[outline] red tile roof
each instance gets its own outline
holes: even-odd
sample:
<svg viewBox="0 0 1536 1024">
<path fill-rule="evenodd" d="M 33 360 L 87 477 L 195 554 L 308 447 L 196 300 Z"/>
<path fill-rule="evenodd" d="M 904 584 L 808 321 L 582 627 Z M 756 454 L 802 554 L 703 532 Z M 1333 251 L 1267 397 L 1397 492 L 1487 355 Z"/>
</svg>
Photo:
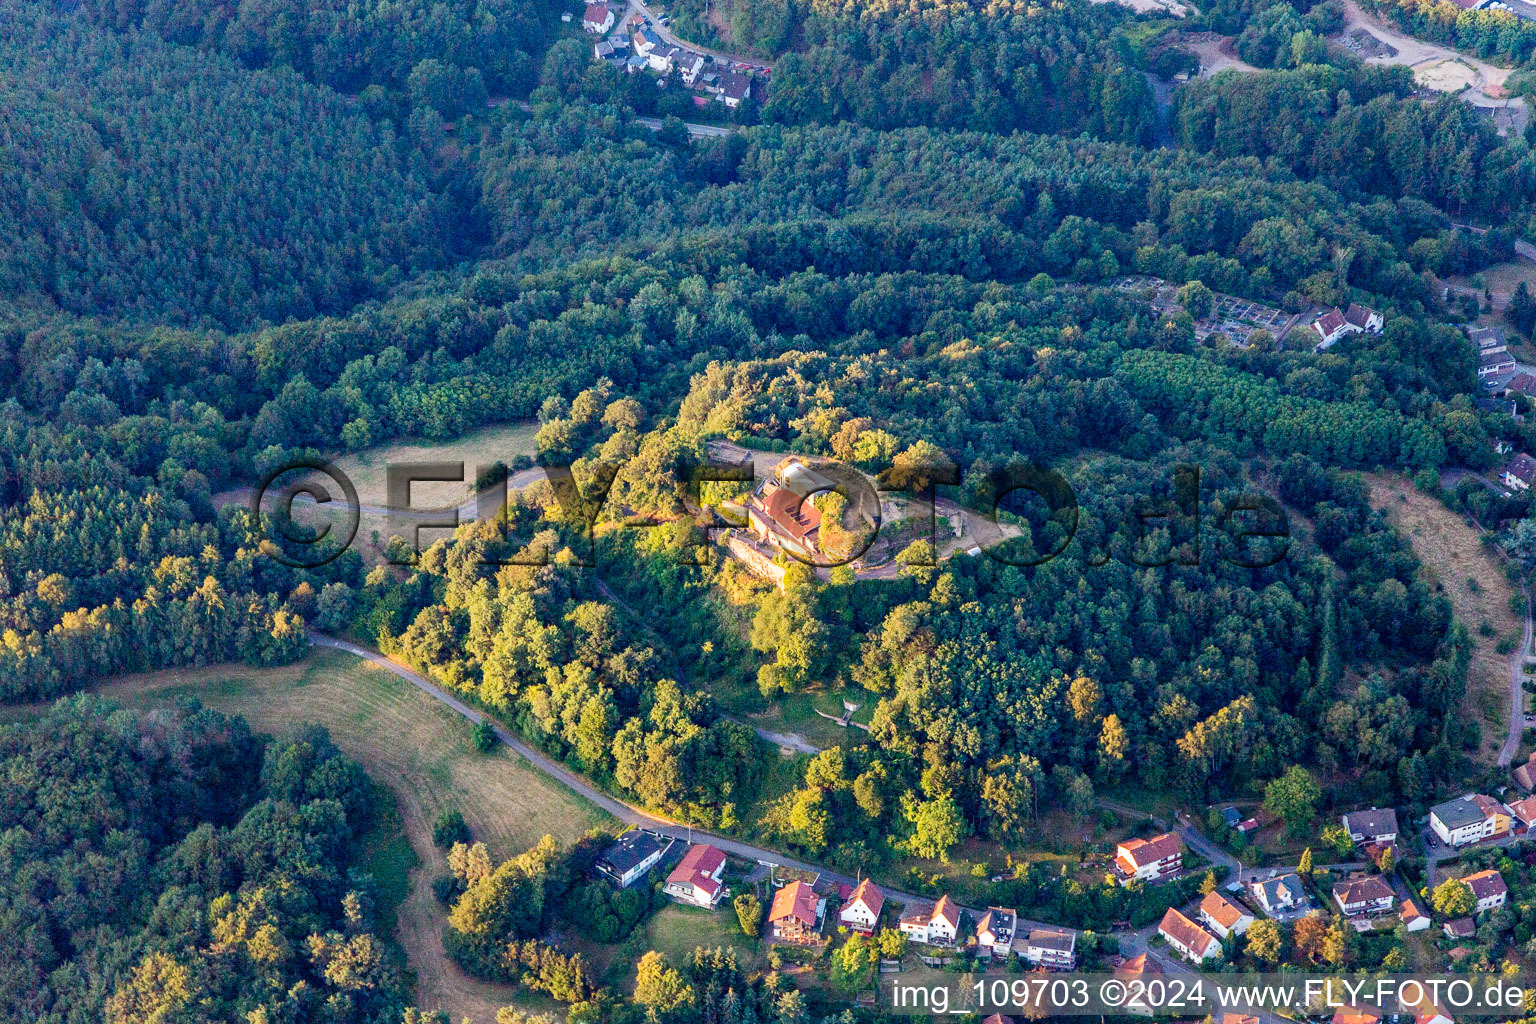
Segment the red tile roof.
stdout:
<svg viewBox="0 0 1536 1024">
<path fill-rule="evenodd" d="M 871 915 L 877 919 L 881 912 L 885 898 L 883 893 L 868 879 L 864 879 L 847 899 L 845 903 L 861 902 L 867 907 Z"/>
<path fill-rule="evenodd" d="M 1183 852 L 1183 842 L 1173 833 L 1165 833 L 1149 840 L 1135 839 L 1119 844 L 1118 853 L 1124 855 L 1139 867 L 1158 862 Z"/>
<path fill-rule="evenodd" d="M 767 497 L 764 503 L 765 512 L 774 523 L 798 540 L 804 540 L 807 535 L 819 527 L 820 513 L 811 502 L 785 487 L 780 487 Z"/>
<path fill-rule="evenodd" d="M 703 890 L 713 897 L 720 887 L 720 883 L 711 876 L 723 866 L 727 856 L 719 849 L 703 844 L 698 844 L 691 847 L 667 878 L 668 884 L 690 884 Z"/>
<path fill-rule="evenodd" d="M 808 927 L 816 926 L 818 898 L 811 887 L 800 881 L 796 881 L 779 889 L 774 898 L 769 915 L 769 923 L 795 918 Z"/>
<path fill-rule="evenodd" d="M 1346 321 L 1343 313 L 1336 308 L 1328 311 L 1318 318 L 1315 324 L 1320 334 L 1325 338 L 1333 334 L 1345 325 Z"/>
</svg>

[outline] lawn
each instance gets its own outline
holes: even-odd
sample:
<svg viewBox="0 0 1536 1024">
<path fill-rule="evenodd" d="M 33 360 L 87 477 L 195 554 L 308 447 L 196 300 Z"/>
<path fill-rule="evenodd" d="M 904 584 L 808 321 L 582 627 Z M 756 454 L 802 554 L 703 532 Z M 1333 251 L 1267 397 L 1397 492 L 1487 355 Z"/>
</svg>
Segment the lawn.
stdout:
<svg viewBox="0 0 1536 1024">
<path fill-rule="evenodd" d="M 1465 625 L 1474 644 L 1464 711 L 1480 725 L 1482 738 L 1479 759 L 1492 764 L 1506 738 L 1510 711 L 1509 656 L 1496 651 L 1499 637 L 1521 637 L 1524 625 L 1508 604 L 1514 592 L 1496 555 L 1483 547 L 1477 529 L 1429 495 L 1424 494 L 1400 476 L 1380 473 L 1366 475 L 1372 506 L 1384 511 L 1392 523 L 1409 541 L 1415 555 L 1433 575 L 1438 589 L 1451 601 L 1454 617 Z M 1493 635 L 1484 635 L 1479 626 L 1490 625 Z"/>
<path fill-rule="evenodd" d="M 543 775 L 505 747 L 487 756 L 472 749 L 469 726 L 461 717 L 391 673 L 340 651 L 316 651 L 304 662 L 272 669 L 253 669 L 238 665 L 172 670 L 108 681 L 94 689 L 130 707 L 152 708 L 189 695 L 218 710 L 243 715 L 255 730 L 271 733 L 301 722 L 325 724 L 339 748 L 363 764 L 374 781 L 394 794 L 394 802 L 382 801 L 377 822 L 362 838 L 361 864 L 374 873 L 379 889 L 381 914 L 396 913 L 395 936 L 416 979 L 416 997 L 423 1007 L 448 1009 L 452 1020 L 491 1024 L 498 1007 L 512 1003 L 531 1009 L 548 1008 L 545 1002 L 523 998 L 513 987 L 483 983 L 462 974 L 444 955 L 440 939 L 446 913 L 431 893 L 432 878 L 447 870 L 444 854 L 431 843 L 431 823 L 442 810 L 457 806 L 473 833 L 499 860 L 526 848 L 547 833 L 566 843 L 610 820 L 606 814 Z M 36 705 L 11 717 L 38 713 Z"/>
<path fill-rule="evenodd" d="M 335 465 L 350 477 L 361 502 L 366 505 L 387 505 L 387 467 L 393 463 L 460 462 L 465 464 L 464 483 L 424 482 L 412 486 L 412 505 L 419 508 L 456 507 L 474 496 L 471 488 L 479 466 L 501 461 L 509 466 L 517 455 L 534 455 L 533 440 L 539 426 L 528 421 L 486 427 L 454 440 L 439 443 L 419 441 L 380 446 L 336 458 Z"/>
</svg>

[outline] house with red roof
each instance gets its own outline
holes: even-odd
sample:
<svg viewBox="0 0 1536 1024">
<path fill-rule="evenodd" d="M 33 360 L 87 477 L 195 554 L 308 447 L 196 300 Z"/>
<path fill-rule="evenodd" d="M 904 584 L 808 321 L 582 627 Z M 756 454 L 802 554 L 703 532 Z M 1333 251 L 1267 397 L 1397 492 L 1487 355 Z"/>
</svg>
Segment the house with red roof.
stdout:
<svg viewBox="0 0 1536 1024">
<path fill-rule="evenodd" d="M 864 879 L 852 892 L 844 902 L 839 914 L 839 922 L 853 931 L 868 936 L 873 932 L 879 920 L 884 903 L 884 894 L 868 879 Z"/>
<path fill-rule="evenodd" d="M 1116 845 L 1115 871 L 1121 883 L 1126 885 L 1130 880 L 1154 881 L 1177 873 L 1181 866 L 1185 846 L 1179 837 L 1171 833 L 1165 833 L 1147 840 L 1135 839 Z"/>
<path fill-rule="evenodd" d="M 605 33 L 614 26 L 615 16 L 612 10 L 604 4 L 588 4 L 583 19 L 583 29 L 590 33 Z"/>
<path fill-rule="evenodd" d="M 795 881 L 778 889 L 771 906 L 768 921 L 772 937 L 778 941 L 802 943 L 819 941 L 819 932 L 825 913 L 825 899 L 819 897 L 811 886 L 801 881 Z"/>
<path fill-rule="evenodd" d="M 956 942 L 961 922 L 960 909 L 946 894 L 927 912 L 921 912 L 902 918 L 898 923 L 899 930 L 915 941 L 923 944 L 939 946 L 952 946 Z"/>
<path fill-rule="evenodd" d="M 667 878 L 663 891 L 669 897 L 679 902 L 712 909 L 718 904 L 725 890 L 721 880 L 726 863 L 726 856 L 723 851 L 705 844 L 696 844 L 691 847 Z"/>
</svg>

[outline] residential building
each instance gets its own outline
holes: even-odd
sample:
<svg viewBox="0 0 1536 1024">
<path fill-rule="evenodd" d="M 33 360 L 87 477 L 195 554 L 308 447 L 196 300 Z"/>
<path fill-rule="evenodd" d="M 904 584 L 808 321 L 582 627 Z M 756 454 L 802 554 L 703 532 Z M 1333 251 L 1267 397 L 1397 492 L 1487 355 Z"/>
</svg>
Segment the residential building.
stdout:
<svg viewBox="0 0 1536 1024">
<path fill-rule="evenodd" d="M 980 951 L 991 956 L 1006 957 L 1011 955 L 1017 916 L 1013 909 L 994 907 L 989 907 L 978 923 L 976 929 L 977 943 Z"/>
<path fill-rule="evenodd" d="M 1395 901 L 1394 893 L 1390 886 L 1378 876 L 1364 876 L 1335 883 L 1331 894 L 1345 917 L 1370 916 L 1390 912 Z"/>
<path fill-rule="evenodd" d="M 843 904 L 839 914 L 839 922 L 854 931 L 866 935 L 871 934 L 879 921 L 885 898 L 883 893 L 868 879 L 864 879 Z"/>
<path fill-rule="evenodd" d="M 1386 842 L 1391 844 L 1398 836 L 1398 825 L 1395 812 L 1392 808 L 1382 809 L 1373 807 L 1367 810 L 1350 812 L 1342 816 L 1341 820 L 1344 830 L 1349 834 L 1352 841 L 1358 844 Z"/>
<path fill-rule="evenodd" d="M 1344 312 L 1344 320 L 1358 331 L 1375 334 L 1380 333 L 1384 325 L 1384 317 L 1380 312 L 1351 302 Z"/>
<path fill-rule="evenodd" d="M 983 1019 L 982 1024 L 1015 1024 L 1014 1018 L 1000 1014 L 993 1014 Z"/>
<path fill-rule="evenodd" d="M 1442 930 L 1446 936 L 1453 939 L 1468 938 L 1472 937 L 1476 932 L 1475 924 L 1470 916 L 1458 918 L 1445 922 Z"/>
<path fill-rule="evenodd" d="M 1299 877 L 1294 872 L 1279 877 L 1251 883 L 1250 888 L 1252 894 L 1263 910 L 1270 915 L 1306 905 L 1306 895 L 1304 887 Z"/>
<path fill-rule="evenodd" d="M 1471 889 L 1477 900 L 1476 912 L 1480 913 L 1503 906 L 1507 902 L 1508 888 L 1500 872 L 1490 869 L 1467 875 L 1462 879 Z"/>
<path fill-rule="evenodd" d="M 1213 891 L 1205 896 L 1198 909 L 1198 916 L 1220 937 L 1224 939 L 1231 935 L 1242 935 L 1257 919 L 1247 909 L 1217 892 Z"/>
<path fill-rule="evenodd" d="M 1430 829 L 1445 844 L 1452 847 L 1464 846 L 1509 832 L 1510 820 L 1507 808 L 1491 798 L 1480 794 L 1469 794 L 1434 806 L 1430 813 Z"/>
<path fill-rule="evenodd" d="M 1164 972 L 1145 952 L 1123 962 L 1114 972 L 1116 978 L 1123 980 L 1146 979 Z M 1127 991 L 1131 993 L 1125 1005 L 1125 1009 L 1139 1015 L 1151 1016 L 1162 1009 L 1155 1011 L 1146 994 L 1147 990 L 1145 986 L 1134 986 Z"/>
<path fill-rule="evenodd" d="M 1505 338 L 1501 330 L 1495 327 L 1473 327 L 1468 330 L 1469 340 L 1475 345 L 1479 352 L 1502 352 L 1507 350 Z"/>
<path fill-rule="evenodd" d="M 632 34 L 632 41 L 636 53 L 642 55 L 649 55 L 653 50 L 661 45 L 661 39 L 654 31 L 648 28 L 643 28 Z"/>
<path fill-rule="evenodd" d="M 1320 337 L 1320 343 L 1315 347 L 1319 350 L 1325 350 L 1349 334 L 1359 331 L 1347 321 L 1342 311 L 1335 308 L 1325 312 L 1315 319 L 1312 325 Z"/>
<path fill-rule="evenodd" d="M 726 856 L 723 851 L 705 844 L 695 844 L 690 848 L 667 878 L 663 892 L 677 901 L 711 909 L 718 904 L 725 890 L 721 879 L 726 863 Z"/>
<path fill-rule="evenodd" d="M 729 108 L 737 108 L 746 99 L 750 97 L 752 80 L 749 76 L 733 71 L 726 71 L 721 74 L 719 99 Z"/>
<path fill-rule="evenodd" d="M 672 71 L 674 59 L 682 52 L 679 47 L 659 45 L 651 48 L 647 55 L 649 66 L 652 70 L 662 73 Z"/>
<path fill-rule="evenodd" d="M 1219 812 L 1224 823 L 1230 828 L 1235 828 L 1243 819 L 1242 812 L 1236 807 L 1230 805 L 1222 808 Z"/>
<path fill-rule="evenodd" d="M 1221 1015 L 1221 1024 L 1260 1024 L 1259 1018 L 1255 1015 L 1228 1012 Z"/>
<path fill-rule="evenodd" d="M 801 881 L 794 881 L 782 887 L 775 893 L 768 919 L 772 937 L 778 941 L 801 942 L 817 939 L 825 911 L 825 899 L 819 897 L 811 886 Z"/>
<path fill-rule="evenodd" d="M 1528 791 L 1536 789 L 1536 752 L 1533 752 L 1525 763 L 1515 768 L 1513 773 L 1514 781 L 1523 789 Z"/>
<path fill-rule="evenodd" d="M 615 20 L 614 12 L 604 4 L 588 4 L 583 19 L 583 29 L 590 33 L 606 33 L 613 27 Z"/>
<path fill-rule="evenodd" d="M 1027 961 L 1052 969 L 1071 970 L 1076 966 L 1075 955 L 1076 934 L 1071 931 L 1047 929 L 1035 929 L 1030 931 L 1024 946 L 1023 956 Z"/>
<path fill-rule="evenodd" d="M 685 85 L 690 87 L 694 85 L 705 66 L 705 61 L 702 55 L 688 51 L 683 51 L 675 59 L 674 64 Z"/>
<path fill-rule="evenodd" d="M 614 58 L 615 50 L 613 43 L 607 40 L 601 40 L 593 46 L 594 59 L 601 60 L 609 60 Z"/>
<path fill-rule="evenodd" d="M 1513 394 L 1520 394 L 1530 398 L 1536 398 L 1536 376 L 1526 373 L 1517 373 L 1503 386 L 1503 394 L 1507 397 Z M 1513 402 L 1507 402 L 1502 407 L 1488 410 L 1492 411 L 1503 412 L 1509 415 L 1515 415 L 1517 411 Z"/>
<path fill-rule="evenodd" d="M 1399 914 L 1406 931 L 1415 932 L 1427 929 L 1431 923 L 1431 918 L 1419 908 L 1414 900 L 1410 899 L 1402 902 L 1399 910 Z"/>
<path fill-rule="evenodd" d="M 1514 371 L 1516 366 L 1513 356 L 1504 349 L 1483 351 L 1479 353 L 1477 374 L 1481 378 Z"/>
<path fill-rule="evenodd" d="M 810 559 L 817 551 L 820 514 L 810 499 L 813 494 L 832 490 L 836 485 L 793 457 L 781 461 L 770 477 L 758 487 L 748 505 L 749 527 L 761 542 L 803 559 Z"/>
<path fill-rule="evenodd" d="M 651 833 L 637 829 L 627 832 L 601 854 L 594 866 L 597 871 L 622 888 L 628 888 L 645 877 L 662 857 L 663 848 Z"/>
<path fill-rule="evenodd" d="M 1536 794 L 1523 798 L 1508 805 L 1512 819 L 1512 827 L 1518 826 L 1519 831 L 1529 831 L 1536 827 Z"/>
<path fill-rule="evenodd" d="M 906 934 L 914 941 L 928 945 L 947 946 L 955 944 L 960 926 L 960 912 L 958 907 L 946 894 L 928 911 L 903 917 L 898 924 L 899 930 Z"/>
<path fill-rule="evenodd" d="M 1499 481 L 1512 490 L 1524 491 L 1529 489 L 1536 480 L 1536 459 L 1525 453 L 1518 453 L 1510 460 L 1499 474 Z"/>
<path fill-rule="evenodd" d="M 1351 1006 L 1344 1006 L 1336 1010 L 1331 1020 L 1331 1024 L 1379 1024 L 1382 1015 L 1372 1011 Z"/>
<path fill-rule="evenodd" d="M 1169 908 L 1159 924 L 1159 932 L 1173 949 L 1183 956 L 1198 964 L 1221 954 L 1221 945 L 1219 940 L 1175 908 Z"/>
<path fill-rule="evenodd" d="M 1154 881 L 1176 873 L 1181 868 L 1184 845 L 1179 837 L 1171 833 L 1165 833 L 1148 840 L 1134 839 L 1116 846 L 1115 870 L 1122 884 L 1134 879 L 1144 881 Z"/>
</svg>

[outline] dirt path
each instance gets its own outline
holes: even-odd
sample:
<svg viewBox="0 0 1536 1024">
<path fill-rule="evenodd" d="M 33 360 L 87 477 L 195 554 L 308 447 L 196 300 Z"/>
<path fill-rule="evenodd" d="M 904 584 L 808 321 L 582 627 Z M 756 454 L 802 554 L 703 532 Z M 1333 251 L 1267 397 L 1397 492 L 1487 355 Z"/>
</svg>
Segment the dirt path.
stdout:
<svg viewBox="0 0 1536 1024">
<path fill-rule="evenodd" d="M 1512 661 L 1496 650 L 1500 637 L 1520 637 L 1526 625 L 1509 607 L 1515 591 L 1506 578 L 1499 558 L 1481 544 L 1481 532 L 1435 499 L 1417 490 L 1409 481 L 1390 473 L 1365 474 L 1372 506 L 1381 510 L 1411 544 L 1413 552 L 1451 603 L 1456 620 L 1464 624 L 1473 643 L 1464 711 L 1482 727 L 1482 745 L 1477 756 L 1486 764 L 1501 758 L 1509 733 L 1519 726 L 1509 721 Z M 1493 628 L 1493 636 L 1484 636 L 1480 628 L 1485 623 Z M 1515 685 L 1517 697 L 1523 692 Z"/>
<path fill-rule="evenodd" d="M 1356 0 L 1345 0 L 1345 36 L 1360 27 L 1397 50 L 1396 55 L 1367 58 L 1366 63 L 1406 65 L 1414 69 L 1415 80 L 1435 89 L 1435 65 L 1448 60 L 1459 62 L 1470 69 L 1471 87 L 1461 92 L 1462 99 L 1479 106 L 1501 106 L 1506 104 L 1504 85 L 1512 69 L 1498 67 L 1471 55 L 1405 34 L 1387 22 L 1365 11 Z M 1523 100 L 1509 102 L 1523 105 Z"/>
</svg>

